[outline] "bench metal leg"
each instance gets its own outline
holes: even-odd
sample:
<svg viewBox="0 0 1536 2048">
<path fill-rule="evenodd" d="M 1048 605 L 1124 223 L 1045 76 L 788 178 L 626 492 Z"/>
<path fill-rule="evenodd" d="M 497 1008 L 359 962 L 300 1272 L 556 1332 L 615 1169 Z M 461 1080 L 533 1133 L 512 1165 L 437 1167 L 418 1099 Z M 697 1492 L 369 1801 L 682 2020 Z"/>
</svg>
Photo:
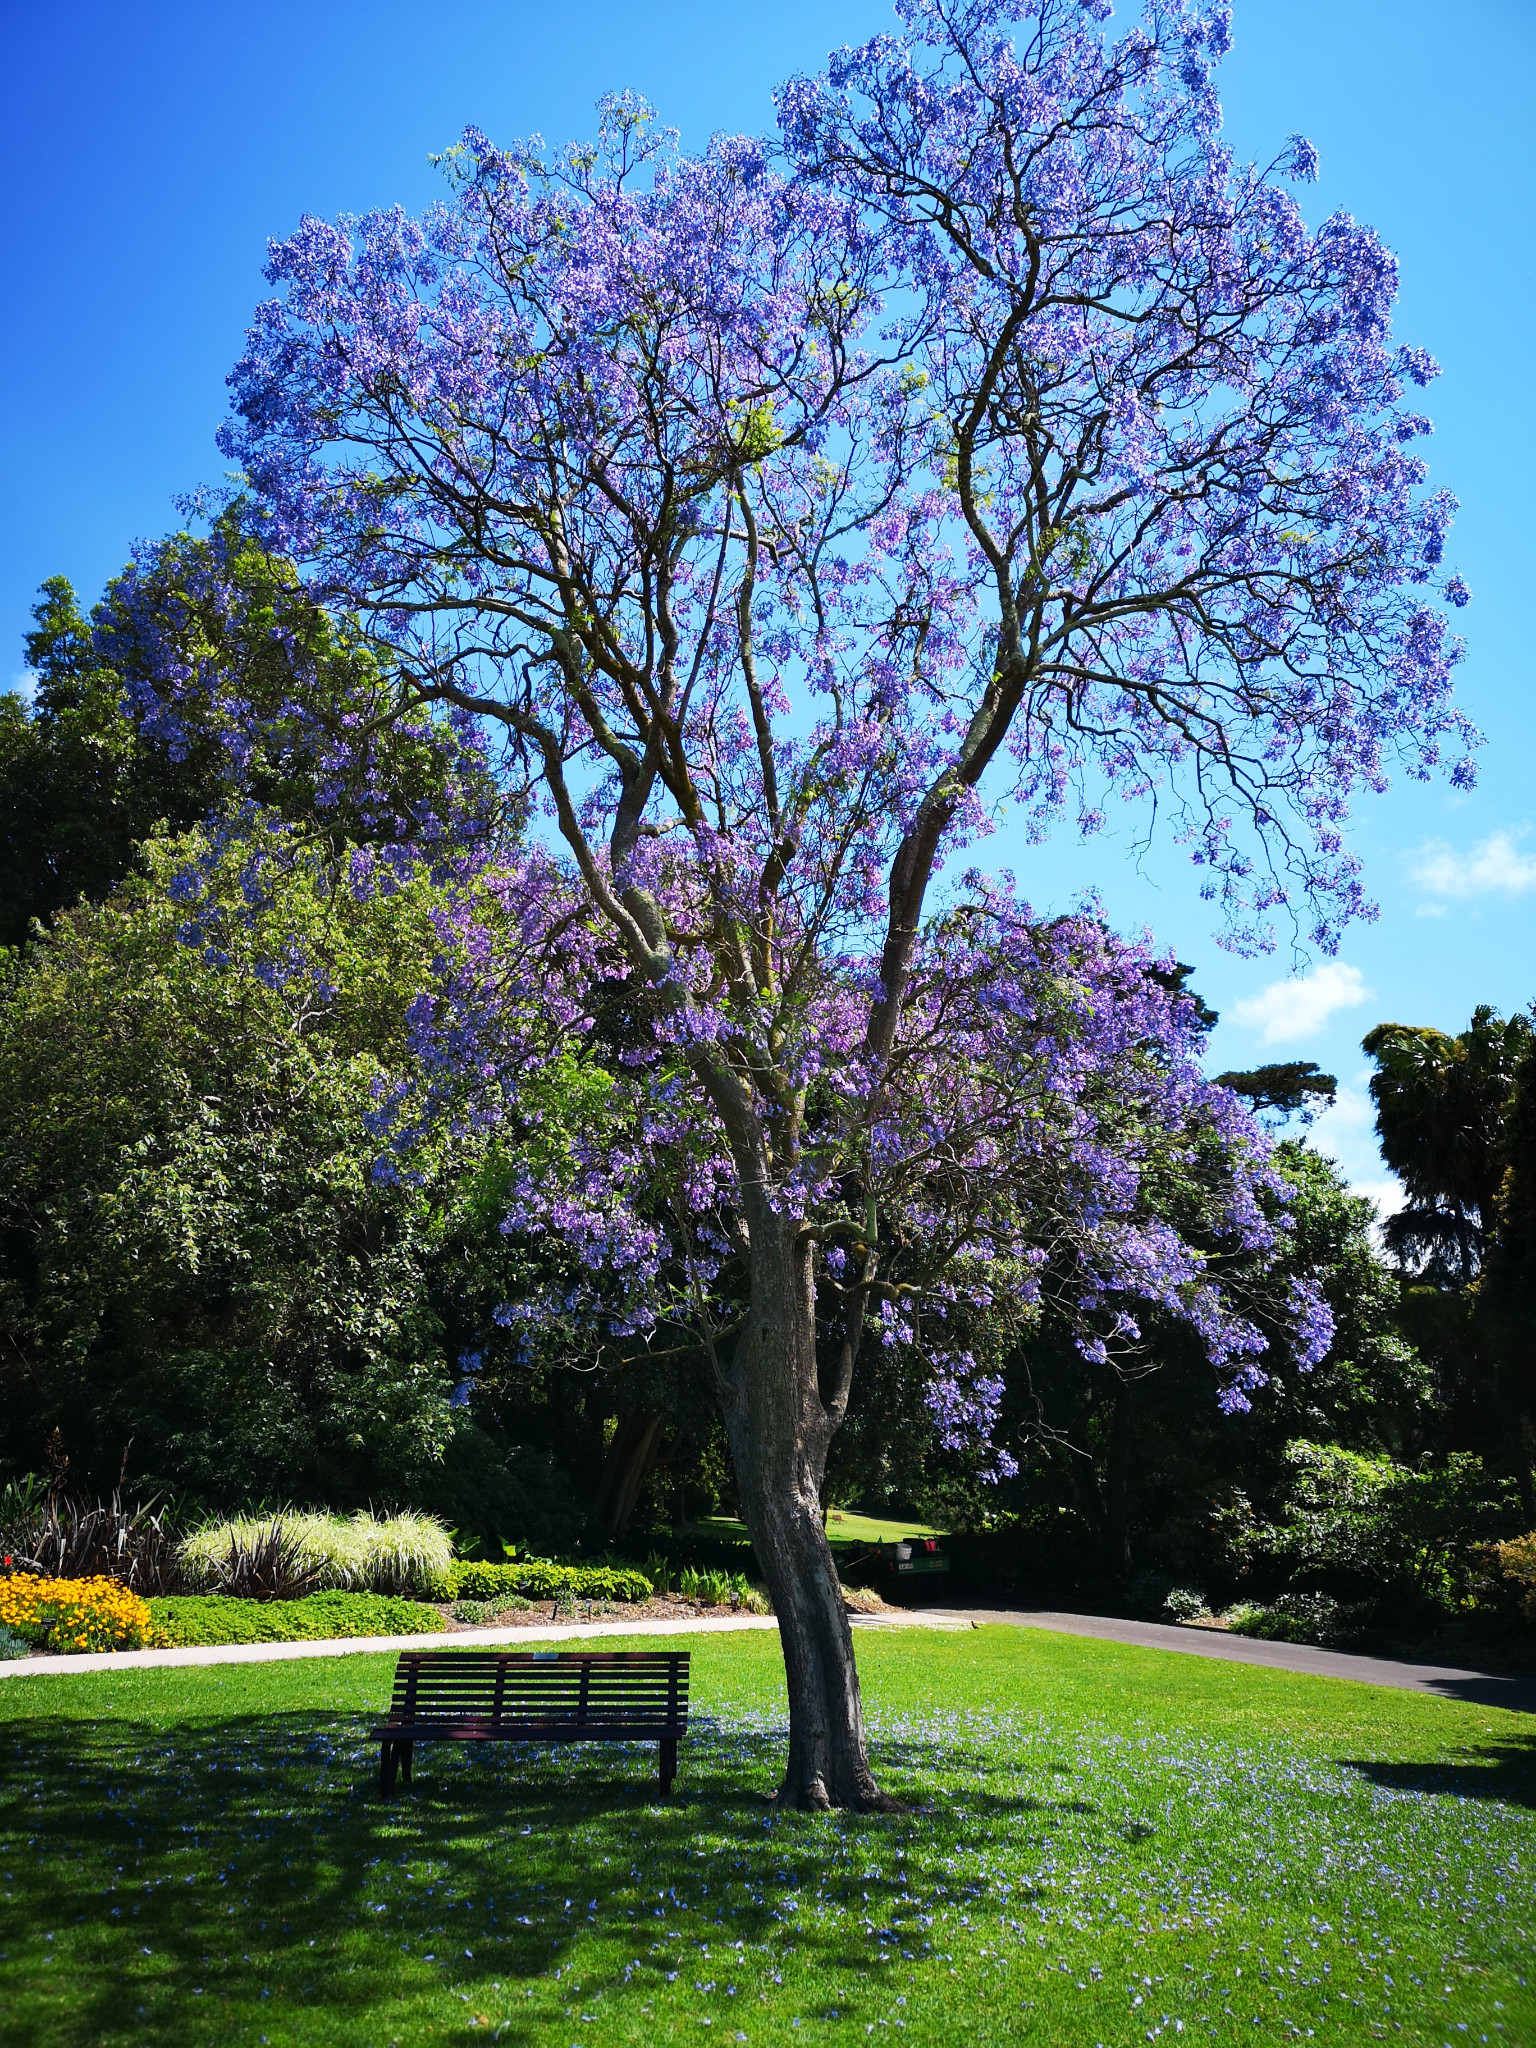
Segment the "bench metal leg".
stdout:
<svg viewBox="0 0 1536 2048">
<path fill-rule="evenodd" d="M 661 1792 L 664 1797 L 668 1794 L 677 1771 L 677 1740 L 667 1739 L 660 1742 L 659 1771 Z"/>
<path fill-rule="evenodd" d="M 385 1740 L 381 1745 L 380 1772 L 380 1791 L 387 1795 L 394 1787 L 397 1771 L 407 1786 L 411 1784 L 411 1766 L 413 1745 L 409 1740 L 403 1741 Z"/>
</svg>

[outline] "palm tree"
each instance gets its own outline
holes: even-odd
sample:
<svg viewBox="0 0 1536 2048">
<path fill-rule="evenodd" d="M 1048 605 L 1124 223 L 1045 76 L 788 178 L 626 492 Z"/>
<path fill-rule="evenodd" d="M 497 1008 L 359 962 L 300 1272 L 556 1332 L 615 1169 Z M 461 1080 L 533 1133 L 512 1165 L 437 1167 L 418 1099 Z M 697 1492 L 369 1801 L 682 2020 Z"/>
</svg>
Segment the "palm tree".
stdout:
<svg viewBox="0 0 1536 2048">
<path fill-rule="evenodd" d="M 1379 1069 L 1370 1084 L 1382 1157 L 1403 1183 L 1410 1203 L 1385 1225 L 1386 1241 L 1400 1261 L 1441 1282 L 1469 1284 L 1480 1269 L 1495 1228 L 1497 1200 L 1504 1167 L 1504 1126 L 1520 1061 L 1536 1041 L 1531 1019 L 1523 1015 L 1502 1020 L 1489 1005 L 1480 1005 L 1465 1031 L 1452 1037 L 1431 1028 L 1382 1023 L 1361 1042 Z"/>
</svg>

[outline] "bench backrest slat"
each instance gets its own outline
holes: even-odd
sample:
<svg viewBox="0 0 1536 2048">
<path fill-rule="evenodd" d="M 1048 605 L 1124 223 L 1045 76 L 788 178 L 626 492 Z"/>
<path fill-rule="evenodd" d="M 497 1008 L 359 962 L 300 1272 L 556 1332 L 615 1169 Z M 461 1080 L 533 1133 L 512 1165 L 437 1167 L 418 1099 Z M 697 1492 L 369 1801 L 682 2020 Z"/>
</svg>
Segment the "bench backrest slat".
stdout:
<svg viewBox="0 0 1536 2048">
<path fill-rule="evenodd" d="M 401 1725 L 460 1720 L 478 1723 L 558 1726 L 571 1723 L 647 1728 L 687 1725 L 689 1656 L 687 1652 L 523 1652 L 451 1651 L 403 1652 L 398 1665 L 389 1719 Z"/>
</svg>

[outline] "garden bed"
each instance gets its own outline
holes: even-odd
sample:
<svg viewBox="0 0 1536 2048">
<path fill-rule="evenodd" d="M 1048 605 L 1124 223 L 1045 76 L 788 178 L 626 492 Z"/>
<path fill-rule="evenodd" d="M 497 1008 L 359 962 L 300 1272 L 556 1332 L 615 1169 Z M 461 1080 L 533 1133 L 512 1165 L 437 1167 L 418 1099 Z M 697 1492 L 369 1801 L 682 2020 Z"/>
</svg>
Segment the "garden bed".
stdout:
<svg viewBox="0 0 1536 2048">
<path fill-rule="evenodd" d="M 653 1595 L 651 1599 L 617 1603 L 577 1600 L 573 1602 L 538 1601 L 514 1608 L 495 1608 L 481 1621 L 465 1621 L 455 1616 L 451 1604 L 434 1608 L 449 1632 L 474 1634 L 489 1628 L 504 1629 L 602 1621 L 685 1621 L 727 1618 L 740 1611 L 727 1605 L 712 1605 Z"/>
</svg>

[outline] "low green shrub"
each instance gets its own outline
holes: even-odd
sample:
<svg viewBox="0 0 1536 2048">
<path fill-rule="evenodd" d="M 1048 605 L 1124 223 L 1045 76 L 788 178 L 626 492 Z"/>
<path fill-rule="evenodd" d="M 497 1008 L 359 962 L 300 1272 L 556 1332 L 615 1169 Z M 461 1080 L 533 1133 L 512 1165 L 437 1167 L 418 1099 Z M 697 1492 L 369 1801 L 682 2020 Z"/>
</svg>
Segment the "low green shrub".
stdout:
<svg viewBox="0 0 1536 2048">
<path fill-rule="evenodd" d="M 1245 1603 L 1231 1609 L 1226 1618 L 1230 1631 L 1262 1639 L 1327 1647 L 1342 1646 L 1359 1638 L 1363 1608 L 1342 1603 L 1322 1591 L 1286 1593 L 1269 1604 Z"/>
<path fill-rule="evenodd" d="M 637 1569 L 600 1565 L 563 1566 L 536 1560 L 518 1560 L 502 1564 L 458 1561 L 450 1570 L 448 1598 L 494 1599 L 508 1595 L 520 1595 L 526 1600 L 567 1599 L 628 1602 L 645 1601 L 653 1591 L 651 1580 Z"/>
<path fill-rule="evenodd" d="M 32 1654 L 32 1646 L 20 1635 L 13 1630 L 4 1626 L 0 1626 L 0 1660 L 7 1660 L 26 1656 Z"/>
<path fill-rule="evenodd" d="M 1532 1627 L 1536 1629 L 1536 1533 L 1530 1533 L 1494 1546 L 1493 1557 L 1496 1577 L 1503 1604 Z"/>
<path fill-rule="evenodd" d="M 1163 1602 L 1163 1613 L 1169 1618 L 1177 1622 L 1190 1622 L 1205 1616 L 1209 1612 L 1204 1595 L 1196 1589 L 1185 1586 L 1175 1586 L 1168 1593 Z"/>
<path fill-rule="evenodd" d="M 1233 1537 L 1231 1562 L 1263 1591 L 1289 1579 L 1292 1588 L 1320 1586 L 1342 1602 L 1433 1603 L 1447 1619 L 1472 1593 L 1480 1557 L 1503 1536 L 1517 1537 L 1518 1500 L 1513 1480 L 1486 1472 L 1477 1456 L 1454 1452 L 1441 1464 L 1400 1465 L 1385 1455 L 1365 1455 L 1337 1445 L 1297 1440 L 1285 1446 L 1289 1477 L 1278 1521 L 1254 1521 Z"/>
<path fill-rule="evenodd" d="M 154 1598 L 149 1604 L 155 1626 L 172 1646 L 203 1646 L 440 1632 L 446 1624 L 435 1608 L 394 1596 L 330 1591 L 287 1601 L 259 1602 L 216 1594 Z"/>
<path fill-rule="evenodd" d="M 451 1533 L 431 1515 L 409 1512 L 382 1518 L 360 1512 L 350 1517 L 286 1510 L 267 1516 L 243 1516 L 208 1525 L 182 1541 L 176 1559 L 185 1578 L 212 1591 L 223 1590 L 232 1560 L 278 1530 L 318 1590 L 345 1590 L 437 1600 L 449 1597 L 453 1558 Z"/>
<path fill-rule="evenodd" d="M 499 1615 L 509 1612 L 526 1612 L 531 1603 L 517 1595 L 503 1595 L 497 1598 L 460 1600 L 453 1603 L 450 1610 L 453 1619 L 468 1625 L 481 1626 L 492 1623 Z"/>
</svg>

